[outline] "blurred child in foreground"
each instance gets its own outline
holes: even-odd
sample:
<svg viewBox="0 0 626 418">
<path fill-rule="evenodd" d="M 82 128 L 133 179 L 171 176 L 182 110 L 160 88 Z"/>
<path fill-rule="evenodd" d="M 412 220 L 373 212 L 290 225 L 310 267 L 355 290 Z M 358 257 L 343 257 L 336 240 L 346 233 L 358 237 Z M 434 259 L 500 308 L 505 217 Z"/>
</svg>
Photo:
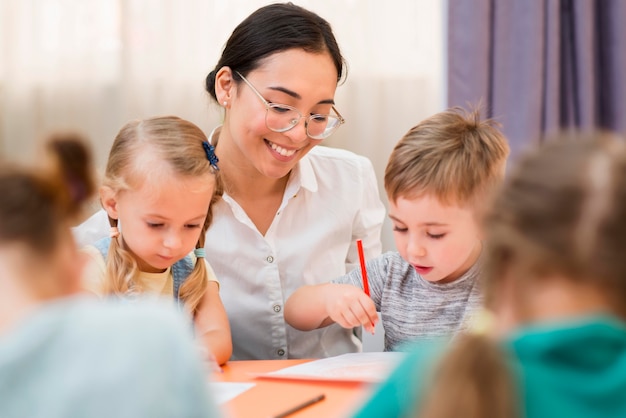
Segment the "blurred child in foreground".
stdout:
<svg viewBox="0 0 626 418">
<path fill-rule="evenodd" d="M 122 304 L 100 302 L 80 295 L 82 262 L 70 231 L 70 223 L 93 191 L 89 151 L 78 138 L 58 136 L 47 143 L 49 164 L 45 168 L 29 170 L 4 163 L 0 166 L 0 299 L 0 416 L 4 418 L 133 417 L 167 418 L 188 417 L 209 417 L 218 415 L 208 397 L 206 374 L 185 320 L 171 306 L 154 303 Z M 40 167 L 46 161 L 38 161 Z"/>
</svg>

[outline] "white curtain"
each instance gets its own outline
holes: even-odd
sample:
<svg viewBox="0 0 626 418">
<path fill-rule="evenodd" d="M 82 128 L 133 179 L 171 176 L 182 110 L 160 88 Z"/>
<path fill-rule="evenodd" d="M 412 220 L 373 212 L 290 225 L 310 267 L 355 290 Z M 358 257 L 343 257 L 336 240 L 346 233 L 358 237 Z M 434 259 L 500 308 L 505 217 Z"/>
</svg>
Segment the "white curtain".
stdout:
<svg viewBox="0 0 626 418">
<path fill-rule="evenodd" d="M 53 130 L 72 130 L 81 132 L 94 144 L 98 166 L 102 167 L 115 134 L 127 120 L 159 114 L 174 114 L 190 120 L 208 132 L 221 118 L 220 108 L 212 104 L 204 90 L 204 78 L 218 60 L 222 47 L 235 26 L 251 12 L 269 1 L 251 0 L 0 0 L 0 158 L 31 160 L 37 141 Z M 336 103 L 348 122 L 326 144 L 344 148 L 369 156 L 378 174 L 383 201 L 382 178 L 387 158 L 395 142 L 412 126 L 425 117 L 445 107 L 445 0 L 392 0 L 385 2 L 374 0 L 294 0 L 298 4 L 318 13 L 331 23 L 349 68 L 347 81 L 337 89 Z M 385 227 L 383 241 L 386 249 L 393 249 L 390 228 Z"/>
</svg>

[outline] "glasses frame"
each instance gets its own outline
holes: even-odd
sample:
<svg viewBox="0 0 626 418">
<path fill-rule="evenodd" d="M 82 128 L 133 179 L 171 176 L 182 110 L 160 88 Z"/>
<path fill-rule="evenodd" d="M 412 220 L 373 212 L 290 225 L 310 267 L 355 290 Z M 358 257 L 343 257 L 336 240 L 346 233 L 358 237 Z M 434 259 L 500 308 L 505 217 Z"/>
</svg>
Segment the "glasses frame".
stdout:
<svg viewBox="0 0 626 418">
<path fill-rule="evenodd" d="M 254 93 L 261 101 L 264 105 L 266 110 L 266 115 L 265 120 L 267 128 L 275 132 L 281 133 L 286 132 L 294 128 L 304 116 L 298 109 L 290 105 L 268 102 L 261 94 L 242 74 L 237 71 L 234 71 Z M 269 109 L 275 107 L 279 107 L 295 111 L 299 116 L 292 125 L 284 129 L 275 129 L 268 126 L 267 121 Z M 320 138 L 319 136 L 311 136 L 308 129 L 308 124 L 311 119 L 317 117 L 335 117 L 334 115 L 328 114 L 312 114 L 306 117 L 305 122 L 305 131 L 308 137 L 315 140 L 322 140 L 331 136 L 341 125 L 345 123 L 345 119 L 333 105 L 331 105 L 331 110 L 336 113 L 336 118 L 340 123 L 326 136 Z"/>
</svg>

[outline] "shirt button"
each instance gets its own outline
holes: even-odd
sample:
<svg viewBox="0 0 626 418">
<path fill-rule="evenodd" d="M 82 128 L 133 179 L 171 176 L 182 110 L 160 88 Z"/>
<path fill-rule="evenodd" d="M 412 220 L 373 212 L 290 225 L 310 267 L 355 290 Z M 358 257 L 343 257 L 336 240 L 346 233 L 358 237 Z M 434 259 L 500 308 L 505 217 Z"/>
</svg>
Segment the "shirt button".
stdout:
<svg viewBox="0 0 626 418">
<path fill-rule="evenodd" d="M 279 313 L 281 310 L 281 306 L 277 304 L 273 306 L 273 308 L 274 312 Z"/>
<path fill-rule="evenodd" d="M 272 263 L 273 263 L 274 259 L 274 257 L 270 255 L 270 257 L 269 255 L 266 259 L 267 262 Z"/>
<path fill-rule="evenodd" d="M 281 349 L 279 349 L 278 351 L 277 349 L 277 354 L 282 357 L 283 356 L 285 355 L 285 350 Z"/>
</svg>

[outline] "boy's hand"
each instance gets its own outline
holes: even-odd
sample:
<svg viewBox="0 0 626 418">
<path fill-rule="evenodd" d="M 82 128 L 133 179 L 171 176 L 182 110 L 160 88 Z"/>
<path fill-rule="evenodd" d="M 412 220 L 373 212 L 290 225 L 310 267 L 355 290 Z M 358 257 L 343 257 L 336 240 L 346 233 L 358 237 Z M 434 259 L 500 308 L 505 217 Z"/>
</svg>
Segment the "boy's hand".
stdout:
<svg viewBox="0 0 626 418">
<path fill-rule="evenodd" d="M 361 289 L 355 286 L 346 284 L 334 284 L 332 287 L 332 292 L 326 300 L 326 310 L 330 319 L 345 328 L 354 328 L 362 325 L 368 332 L 374 335 L 375 325 L 378 321 L 378 317 L 375 305 L 371 298 L 366 295 Z"/>
</svg>

